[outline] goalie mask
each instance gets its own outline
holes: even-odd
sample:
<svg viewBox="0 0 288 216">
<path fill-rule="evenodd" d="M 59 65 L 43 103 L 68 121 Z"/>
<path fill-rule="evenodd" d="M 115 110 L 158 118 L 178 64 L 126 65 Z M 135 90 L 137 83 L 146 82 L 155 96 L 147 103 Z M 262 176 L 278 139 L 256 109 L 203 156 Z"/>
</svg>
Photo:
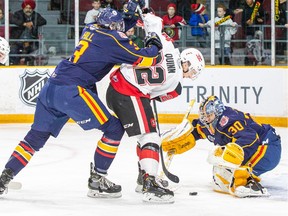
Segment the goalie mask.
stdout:
<svg viewBox="0 0 288 216">
<path fill-rule="evenodd" d="M 5 64 L 8 59 L 10 51 L 10 47 L 9 44 L 5 38 L 1 37 L 0 38 L 0 62 L 1 64 Z"/>
<path fill-rule="evenodd" d="M 194 48 L 189 48 L 182 51 L 180 56 L 181 60 L 181 66 L 184 74 L 183 75 L 184 78 L 190 78 L 194 81 L 203 70 L 205 66 L 205 61 L 203 56 L 201 52 L 198 50 Z"/>
<path fill-rule="evenodd" d="M 199 109 L 199 113 L 200 117 L 199 118 L 201 123 L 205 125 L 213 124 L 211 125 L 215 128 L 217 122 L 219 118 L 223 113 L 223 112 L 225 109 L 225 107 L 222 101 L 217 98 L 219 97 L 213 96 L 209 96 L 208 98 L 203 101 L 200 105 Z"/>
<path fill-rule="evenodd" d="M 120 12 L 110 8 L 105 8 L 98 16 L 96 19 L 96 23 L 105 28 L 110 28 L 111 30 L 115 30 L 123 32 L 125 32 L 125 25 L 124 20 Z"/>
</svg>

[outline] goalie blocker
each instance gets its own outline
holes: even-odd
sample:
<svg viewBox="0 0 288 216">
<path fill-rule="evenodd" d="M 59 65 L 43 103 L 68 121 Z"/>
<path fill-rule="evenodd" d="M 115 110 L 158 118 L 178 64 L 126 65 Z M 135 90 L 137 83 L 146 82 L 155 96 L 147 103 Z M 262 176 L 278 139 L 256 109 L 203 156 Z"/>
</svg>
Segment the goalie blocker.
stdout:
<svg viewBox="0 0 288 216">
<path fill-rule="evenodd" d="M 164 152 L 166 152 L 176 154 L 181 154 L 191 149 L 195 146 L 196 142 L 194 137 L 192 133 L 193 127 L 191 123 L 188 119 L 184 119 L 178 126 L 167 131 L 162 134 L 161 133 L 162 148 Z"/>
</svg>

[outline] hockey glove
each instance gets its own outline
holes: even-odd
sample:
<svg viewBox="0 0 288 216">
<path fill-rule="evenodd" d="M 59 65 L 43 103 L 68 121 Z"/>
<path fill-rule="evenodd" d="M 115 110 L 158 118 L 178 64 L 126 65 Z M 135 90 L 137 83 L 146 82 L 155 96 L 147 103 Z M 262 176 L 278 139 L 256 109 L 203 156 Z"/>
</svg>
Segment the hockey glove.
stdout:
<svg viewBox="0 0 288 216">
<path fill-rule="evenodd" d="M 210 153 L 207 159 L 208 163 L 218 166 L 224 166 L 232 168 L 238 168 L 242 163 L 244 159 L 244 152 L 242 148 L 242 147 L 235 143 L 229 143 L 224 146 L 216 146 Z"/>
<path fill-rule="evenodd" d="M 138 3 L 136 3 L 133 1 L 129 1 L 126 8 L 124 9 L 122 17 L 125 19 L 128 19 L 132 20 L 130 19 L 137 20 L 139 17 L 139 13 L 138 15 L 137 9 Z"/>
<path fill-rule="evenodd" d="M 193 129 L 193 127 L 191 123 L 188 119 L 184 119 L 177 127 L 165 132 L 161 135 L 162 145 L 162 147 L 163 151 L 172 152 L 176 154 L 181 154 L 191 149 L 195 146 L 196 142 L 194 137 L 191 132 Z"/>
<path fill-rule="evenodd" d="M 144 39 L 144 43 L 145 47 L 150 47 L 148 46 L 155 45 L 157 47 L 159 52 L 162 50 L 163 46 L 159 37 L 155 32 L 149 32 L 147 36 Z"/>
<path fill-rule="evenodd" d="M 145 0 L 129 0 L 128 4 L 130 1 L 131 1 L 137 4 L 139 4 L 139 5 L 141 9 L 145 7 Z"/>
</svg>

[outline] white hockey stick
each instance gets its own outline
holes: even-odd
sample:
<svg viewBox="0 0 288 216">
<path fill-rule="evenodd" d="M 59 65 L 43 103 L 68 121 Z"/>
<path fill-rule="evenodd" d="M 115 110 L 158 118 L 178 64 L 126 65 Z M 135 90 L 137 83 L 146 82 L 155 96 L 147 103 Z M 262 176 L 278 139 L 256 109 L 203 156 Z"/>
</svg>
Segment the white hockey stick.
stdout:
<svg viewBox="0 0 288 216">
<path fill-rule="evenodd" d="M 175 154 L 175 152 L 174 151 L 171 151 L 167 152 L 167 153 L 165 157 L 165 161 L 164 163 L 167 170 L 168 170 L 171 164 L 173 158 Z M 192 99 L 189 103 L 189 105 L 185 114 L 182 121 L 188 118 L 193 107 L 195 102 L 195 99 Z M 163 170 L 163 168 L 159 176 L 160 179 L 164 179 L 164 174 L 165 174 Z M 168 179 L 170 178 L 167 175 Z"/>
</svg>

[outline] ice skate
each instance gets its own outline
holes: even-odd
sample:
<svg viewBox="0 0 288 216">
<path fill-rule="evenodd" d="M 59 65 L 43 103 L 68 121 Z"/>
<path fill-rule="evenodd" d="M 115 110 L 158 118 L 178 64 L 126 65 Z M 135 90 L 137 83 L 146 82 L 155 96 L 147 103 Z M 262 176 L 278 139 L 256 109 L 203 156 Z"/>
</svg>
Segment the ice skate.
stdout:
<svg viewBox="0 0 288 216">
<path fill-rule="evenodd" d="M 140 193 L 142 193 L 143 187 L 143 177 L 145 173 L 145 171 L 140 169 L 139 167 L 139 169 L 138 176 L 136 182 L 137 185 L 135 189 L 135 192 Z"/>
<path fill-rule="evenodd" d="M 161 187 L 160 186 L 156 181 L 154 176 L 151 176 L 147 174 L 145 174 L 143 178 L 143 200 L 144 202 L 157 203 L 161 204 L 162 203 L 174 203 L 174 193 L 168 189 Z"/>
<path fill-rule="evenodd" d="M 0 195 L 4 194 L 2 193 L 7 193 L 8 191 L 8 187 L 9 183 L 13 178 L 14 174 L 13 176 L 13 171 L 10 169 L 5 169 L 2 173 L 0 177 Z"/>
<path fill-rule="evenodd" d="M 136 182 L 137 185 L 135 189 L 135 192 L 140 193 L 142 193 L 143 189 L 143 176 L 145 175 L 145 171 L 143 170 L 141 170 L 139 162 L 138 163 L 138 176 Z M 160 178 L 158 177 L 156 177 L 156 182 L 161 186 L 165 188 L 167 188 L 169 185 L 168 181 Z"/>
<path fill-rule="evenodd" d="M 234 193 L 235 195 L 236 196 L 241 198 L 250 197 L 266 197 L 270 196 L 270 195 L 267 190 L 267 189 L 263 187 L 260 183 L 256 181 L 252 178 L 251 179 L 250 178 L 245 186 L 240 186 L 236 188 Z"/>
<path fill-rule="evenodd" d="M 121 191 L 122 189 L 120 185 L 117 185 L 106 178 L 105 175 L 100 174 L 96 172 L 95 172 L 93 163 L 91 163 L 90 177 L 88 181 L 88 186 L 89 190 L 87 194 L 87 196 L 94 198 L 118 198 L 122 196 Z"/>
</svg>

